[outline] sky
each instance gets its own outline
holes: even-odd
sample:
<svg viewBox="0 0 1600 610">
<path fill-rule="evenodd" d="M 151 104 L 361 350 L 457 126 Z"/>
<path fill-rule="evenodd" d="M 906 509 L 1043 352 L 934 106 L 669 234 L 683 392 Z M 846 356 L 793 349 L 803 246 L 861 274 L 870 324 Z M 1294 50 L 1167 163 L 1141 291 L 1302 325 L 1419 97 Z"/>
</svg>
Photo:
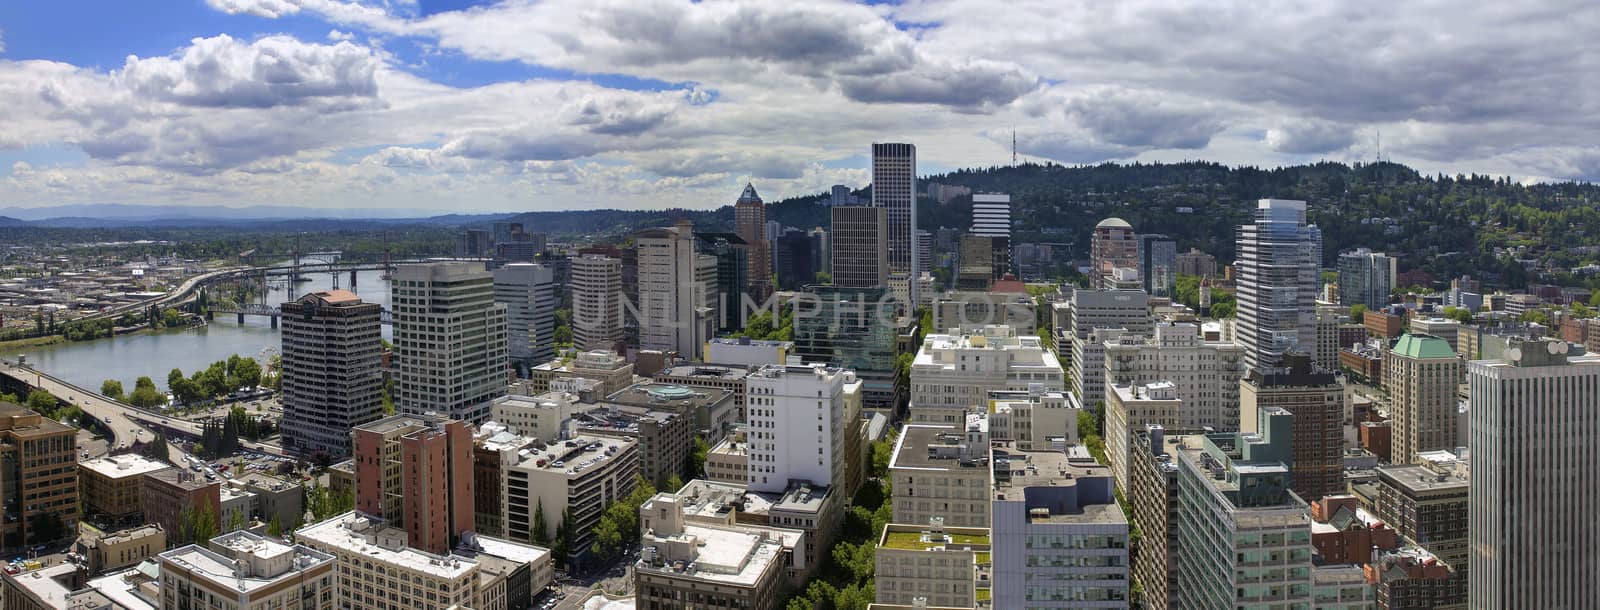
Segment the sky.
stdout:
<svg viewBox="0 0 1600 610">
<path fill-rule="evenodd" d="M 1381 156 L 1432 173 L 1488 173 L 1525 181 L 1600 180 L 1600 4 L 1591 0 L 1532 2 L 1375 1 L 929 0 L 860 4 L 826 0 L 55 0 L 0 3 L 0 207 L 103 203 L 401 209 L 426 213 L 721 206 L 732 203 L 749 181 L 769 200 L 868 183 L 870 142 L 914 142 L 921 174 L 1011 163 L 1013 134 L 1021 159 L 1067 163 L 1203 160 L 1272 167 L 1320 160 L 1369 161 Z"/>
</svg>

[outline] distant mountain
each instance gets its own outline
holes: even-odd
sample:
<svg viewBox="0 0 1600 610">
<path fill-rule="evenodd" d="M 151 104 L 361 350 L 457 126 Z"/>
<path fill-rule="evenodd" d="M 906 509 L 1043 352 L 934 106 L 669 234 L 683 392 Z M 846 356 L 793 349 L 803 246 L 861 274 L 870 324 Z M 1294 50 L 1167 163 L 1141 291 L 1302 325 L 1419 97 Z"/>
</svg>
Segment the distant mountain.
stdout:
<svg viewBox="0 0 1600 610">
<path fill-rule="evenodd" d="M 0 216 L 0 227 L 18 227 L 27 226 L 29 223 L 23 220 L 7 216 Z"/>
<path fill-rule="evenodd" d="M 510 214 L 447 215 L 431 217 L 420 217 L 417 210 L 402 209 L 316 208 L 289 206 L 232 206 L 203 205 L 197 206 L 171 205 L 108 204 L 77 204 L 26 208 L 18 207 L 0 208 L 0 214 L 27 221 L 51 221 L 48 226 L 71 227 L 127 226 L 132 222 L 144 226 L 196 226 L 266 220 L 307 219 L 351 219 L 373 221 L 399 220 L 417 222 L 459 223 L 506 216 Z"/>
</svg>

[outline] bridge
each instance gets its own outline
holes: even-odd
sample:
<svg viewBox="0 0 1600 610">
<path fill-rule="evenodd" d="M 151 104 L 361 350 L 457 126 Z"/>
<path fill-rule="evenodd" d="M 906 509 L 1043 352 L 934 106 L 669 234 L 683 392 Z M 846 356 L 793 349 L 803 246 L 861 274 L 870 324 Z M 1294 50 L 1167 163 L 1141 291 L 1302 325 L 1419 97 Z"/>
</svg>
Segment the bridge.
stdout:
<svg viewBox="0 0 1600 610">
<path fill-rule="evenodd" d="M 210 306 L 207 311 L 208 317 L 219 313 L 236 315 L 240 324 L 244 323 L 245 316 L 260 316 L 271 317 L 271 328 L 277 328 L 279 324 L 277 320 L 283 316 L 281 310 L 277 307 L 269 305 L 252 303 L 238 306 Z M 381 313 L 380 319 L 382 324 L 392 324 L 392 314 L 386 307 Z"/>
</svg>

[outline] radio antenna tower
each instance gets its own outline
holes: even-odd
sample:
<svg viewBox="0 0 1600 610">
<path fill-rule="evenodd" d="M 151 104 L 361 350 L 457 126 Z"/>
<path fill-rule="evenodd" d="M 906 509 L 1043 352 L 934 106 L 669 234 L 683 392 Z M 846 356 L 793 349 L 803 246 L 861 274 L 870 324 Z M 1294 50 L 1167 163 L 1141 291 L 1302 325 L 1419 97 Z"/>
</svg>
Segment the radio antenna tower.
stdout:
<svg viewBox="0 0 1600 610">
<path fill-rule="evenodd" d="M 1012 161 L 1013 166 L 1017 165 L 1017 157 L 1016 134 L 1014 127 L 1013 126 L 1011 135 Z"/>
</svg>

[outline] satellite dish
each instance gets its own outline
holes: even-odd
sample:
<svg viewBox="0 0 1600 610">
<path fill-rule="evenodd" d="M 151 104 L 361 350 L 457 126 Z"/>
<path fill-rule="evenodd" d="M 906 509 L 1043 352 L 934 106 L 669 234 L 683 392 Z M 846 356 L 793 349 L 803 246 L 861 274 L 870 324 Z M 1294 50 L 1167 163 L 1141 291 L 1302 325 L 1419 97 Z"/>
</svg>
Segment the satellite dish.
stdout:
<svg viewBox="0 0 1600 610">
<path fill-rule="evenodd" d="M 1552 355 L 1557 355 L 1561 354 L 1564 350 L 1562 346 L 1559 342 L 1547 342 L 1547 348 L 1548 352 Z"/>
<path fill-rule="evenodd" d="M 1520 348 L 1510 348 L 1507 352 L 1507 358 L 1512 362 L 1520 362 L 1522 358 L 1522 352 Z"/>
</svg>

